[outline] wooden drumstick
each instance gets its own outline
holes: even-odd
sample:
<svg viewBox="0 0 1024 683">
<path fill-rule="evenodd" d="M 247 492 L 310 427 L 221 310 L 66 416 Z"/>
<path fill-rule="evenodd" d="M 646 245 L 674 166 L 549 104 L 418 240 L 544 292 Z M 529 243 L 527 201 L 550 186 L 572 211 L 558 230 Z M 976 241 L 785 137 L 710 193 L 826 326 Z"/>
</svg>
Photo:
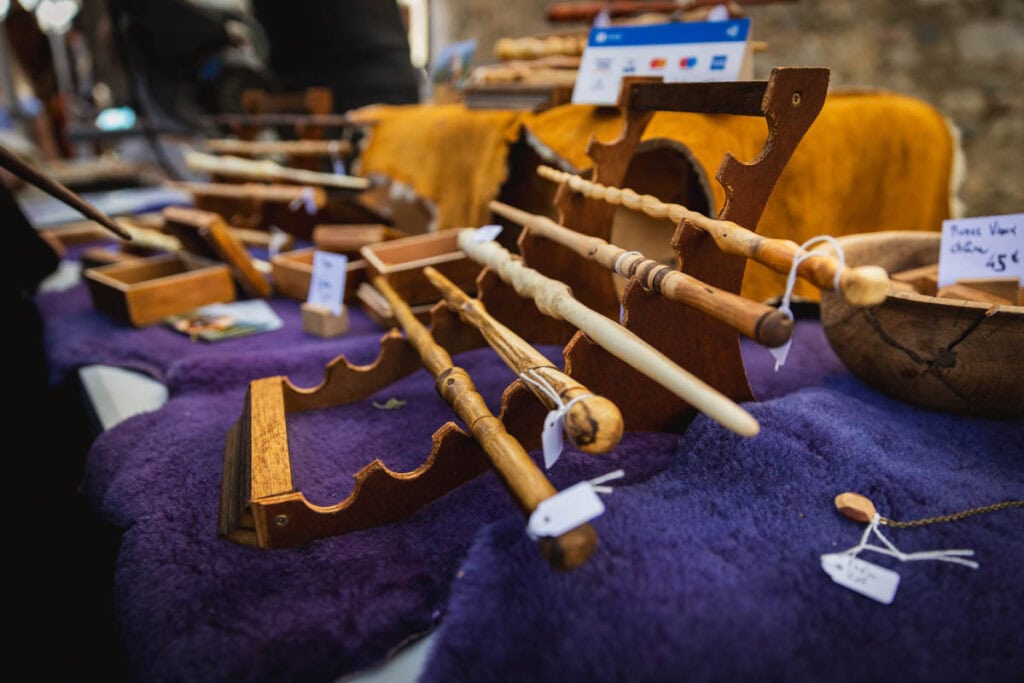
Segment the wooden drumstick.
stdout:
<svg viewBox="0 0 1024 683">
<path fill-rule="evenodd" d="M 111 218 L 80 196 L 66 187 L 58 181 L 35 168 L 11 152 L 4 146 L 0 145 L 0 166 L 29 183 L 35 186 L 68 205 L 112 232 L 119 237 L 126 240 L 132 240 L 131 235 Z"/>
<path fill-rule="evenodd" d="M 370 182 L 363 178 L 284 167 L 270 160 L 254 160 L 231 156 L 219 156 L 190 151 L 185 154 L 186 163 L 192 170 L 214 174 L 273 182 L 285 182 L 306 185 L 322 186 L 354 190 L 363 190 L 370 187 Z"/>
<path fill-rule="evenodd" d="M 795 258 L 800 254 L 799 245 L 790 240 L 763 237 L 731 221 L 711 218 L 678 204 L 666 203 L 651 195 L 641 195 L 630 189 L 610 187 L 546 166 L 539 166 L 537 172 L 543 178 L 568 185 L 570 189 L 588 197 L 640 211 L 654 218 L 667 218 L 676 223 L 685 220 L 708 234 L 722 251 L 750 259 L 783 274 L 788 274 Z M 823 290 L 833 290 L 837 271 L 839 274 L 840 294 L 853 306 L 872 306 L 884 302 L 889 290 L 889 280 L 886 271 L 879 266 L 843 267 L 835 258 L 812 251 L 813 255 L 800 262 L 797 272 L 800 276 Z"/>
<path fill-rule="evenodd" d="M 623 433 L 623 419 L 616 405 L 606 398 L 594 395 L 578 381 L 562 372 L 527 342 L 488 313 L 483 303 L 470 297 L 436 269 L 428 266 L 423 271 L 427 278 L 442 294 L 447 304 L 458 313 L 463 321 L 473 325 L 510 368 L 520 377 L 531 374 L 547 384 L 564 406 L 575 400 L 565 415 L 565 430 L 576 447 L 587 453 L 605 453 L 617 445 Z M 561 407 L 554 397 L 528 379 L 523 382 L 550 412 Z"/>
<path fill-rule="evenodd" d="M 417 320 L 407 304 L 381 275 L 372 280 L 375 288 L 383 294 L 411 344 L 415 347 L 426 367 L 436 379 L 438 392 L 453 408 L 485 452 L 500 477 L 524 511 L 529 515 L 544 501 L 558 492 L 516 439 L 509 434 L 500 420 L 491 413 L 466 371 L 455 365 L 447 351 L 436 342 L 427 328 Z M 597 535 L 591 524 L 583 524 L 557 537 L 541 537 L 541 551 L 553 567 L 571 570 L 586 561 L 596 545 Z"/>
<path fill-rule="evenodd" d="M 596 344 L 664 387 L 727 428 L 744 436 L 755 436 L 759 430 L 758 422 L 745 410 L 723 394 L 679 366 L 662 353 L 626 328 L 584 305 L 574 298 L 568 286 L 524 265 L 522 261 L 493 241 L 477 241 L 475 229 L 463 229 L 458 236 L 459 247 L 472 259 L 491 268 L 521 296 L 532 299 L 543 314 L 568 322 L 583 332 Z"/>
<path fill-rule="evenodd" d="M 694 277 L 648 258 L 638 252 L 626 250 L 597 237 L 581 234 L 544 216 L 529 213 L 493 200 L 488 206 L 492 211 L 523 226 L 532 232 L 558 243 L 624 277 L 634 277 L 647 289 L 657 292 L 666 298 L 692 307 L 728 325 L 742 334 L 768 347 L 779 347 L 791 338 L 793 327 L 792 320 L 776 308 L 746 299 L 736 294 L 709 285 Z"/>
</svg>

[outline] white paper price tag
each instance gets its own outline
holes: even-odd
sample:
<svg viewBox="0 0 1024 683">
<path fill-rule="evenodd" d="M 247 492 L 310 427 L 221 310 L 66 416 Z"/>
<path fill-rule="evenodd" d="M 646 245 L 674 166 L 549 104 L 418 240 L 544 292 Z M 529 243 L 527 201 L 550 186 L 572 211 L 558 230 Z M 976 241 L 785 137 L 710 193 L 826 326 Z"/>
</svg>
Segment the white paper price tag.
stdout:
<svg viewBox="0 0 1024 683">
<path fill-rule="evenodd" d="M 545 468 L 550 469 L 558 460 L 563 449 L 564 413 L 558 409 L 549 412 L 545 420 L 542 435 L 542 440 Z"/>
<path fill-rule="evenodd" d="M 778 372 L 781 367 L 785 364 L 792 344 L 792 337 L 779 347 L 769 347 L 769 351 L 775 360 L 774 371 Z"/>
<path fill-rule="evenodd" d="M 288 233 L 272 224 L 269 228 L 270 238 L 268 246 L 269 257 L 273 258 L 279 254 L 284 245 L 288 243 L 289 237 Z"/>
<path fill-rule="evenodd" d="M 893 600 L 901 578 L 898 573 L 860 559 L 848 554 L 837 553 L 821 555 L 821 567 L 831 577 L 834 582 L 883 604 L 891 604 Z"/>
<path fill-rule="evenodd" d="M 312 187 L 305 187 L 299 196 L 292 200 L 289 204 L 290 211 L 297 211 L 304 206 L 307 215 L 313 215 L 317 213 L 316 198 Z"/>
<path fill-rule="evenodd" d="M 489 224 L 477 228 L 472 235 L 473 241 L 480 243 L 494 241 L 503 230 L 502 226 L 495 224 Z"/>
<path fill-rule="evenodd" d="M 1024 277 L 1024 213 L 1005 215 L 943 220 L 939 262 L 938 287 L 954 284 L 958 279 L 993 277 Z"/>
<path fill-rule="evenodd" d="M 574 485 L 541 502 L 530 516 L 527 528 L 530 534 L 535 537 L 550 537 L 559 536 L 601 515 L 606 508 L 589 482 L 585 481 Z"/>
<path fill-rule="evenodd" d="M 345 255 L 319 251 L 314 251 L 313 268 L 307 300 L 308 303 L 329 309 L 336 316 L 341 316 L 348 259 Z"/>
</svg>

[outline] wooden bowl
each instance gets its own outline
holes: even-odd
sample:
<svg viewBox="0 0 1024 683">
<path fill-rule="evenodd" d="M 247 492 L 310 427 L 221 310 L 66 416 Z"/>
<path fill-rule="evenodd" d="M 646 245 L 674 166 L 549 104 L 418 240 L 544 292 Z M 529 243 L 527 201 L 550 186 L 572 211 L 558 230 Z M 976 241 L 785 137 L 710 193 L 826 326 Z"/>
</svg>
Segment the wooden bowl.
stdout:
<svg viewBox="0 0 1024 683">
<path fill-rule="evenodd" d="M 821 320 L 830 345 L 851 372 L 872 386 L 896 398 L 925 408 L 992 417 L 1021 416 L 1024 412 L 1024 306 L 991 304 L 930 296 L 892 289 L 882 305 L 860 309 L 849 306 L 841 297 L 831 292 L 821 292 Z M 884 231 L 839 237 L 848 266 L 878 265 L 892 273 L 937 263 L 941 233 L 933 232 Z"/>
</svg>

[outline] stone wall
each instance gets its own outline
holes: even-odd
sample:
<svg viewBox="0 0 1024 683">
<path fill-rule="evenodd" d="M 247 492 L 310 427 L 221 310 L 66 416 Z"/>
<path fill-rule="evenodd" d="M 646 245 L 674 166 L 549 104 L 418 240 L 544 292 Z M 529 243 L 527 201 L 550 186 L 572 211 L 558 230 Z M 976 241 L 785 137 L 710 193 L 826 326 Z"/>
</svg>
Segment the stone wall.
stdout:
<svg viewBox="0 0 1024 683">
<path fill-rule="evenodd" d="M 967 171 L 960 192 L 965 215 L 983 215 L 1024 211 L 1024 3 L 1020 0 L 803 0 L 746 8 L 753 21 L 754 39 L 767 42 L 768 48 L 756 55 L 756 76 L 763 79 L 773 65 L 830 67 L 832 88 L 863 87 L 882 88 L 920 98 L 936 107 L 960 129 Z M 435 0 L 431 3 L 434 45 L 470 37 L 478 39 L 477 64 L 493 62 L 493 44 L 499 37 L 532 35 L 567 28 L 546 24 L 543 11 L 547 1 Z"/>
</svg>

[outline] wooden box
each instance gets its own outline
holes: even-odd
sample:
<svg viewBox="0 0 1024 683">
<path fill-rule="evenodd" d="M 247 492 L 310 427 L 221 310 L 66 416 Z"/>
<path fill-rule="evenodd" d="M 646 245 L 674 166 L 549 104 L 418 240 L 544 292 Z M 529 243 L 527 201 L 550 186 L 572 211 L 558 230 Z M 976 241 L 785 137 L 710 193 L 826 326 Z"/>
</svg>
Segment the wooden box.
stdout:
<svg viewBox="0 0 1024 683">
<path fill-rule="evenodd" d="M 180 252 L 107 265 L 86 270 L 84 275 L 95 308 L 117 319 L 139 327 L 155 323 L 169 316 L 185 313 L 206 304 L 235 301 L 236 291 L 228 266 Z"/>
<path fill-rule="evenodd" d="M 370 281 L 378 275 L 384 276 L 388 282 L 408 304 L 413 305 L 433 302 L 440 299 L 440 295 L 422 273 L 423 267 L 432 266 L 465 291 L 472 293 L 476 291 L 476 278 L 482 267 L 465 256 L 457 244 L 458 229 L 453 229 L 409 237 L 363 247 L 360 251 L 367 263 L 367 276 Z"/>
<path fill-rule="evenodd" d="M 313 255 L 316 248 L 307 248 L 278 254 L 271 259 L 272 267 L 272 281 L 277 294 L 301 301 L 307 300 L 312 271 Z M 366 262 L 362 260 L 350 260 L 347 269 L 344 300 L 348 301 L 353 300 L 358 285 L 366 280 Z"/>
</svg>

